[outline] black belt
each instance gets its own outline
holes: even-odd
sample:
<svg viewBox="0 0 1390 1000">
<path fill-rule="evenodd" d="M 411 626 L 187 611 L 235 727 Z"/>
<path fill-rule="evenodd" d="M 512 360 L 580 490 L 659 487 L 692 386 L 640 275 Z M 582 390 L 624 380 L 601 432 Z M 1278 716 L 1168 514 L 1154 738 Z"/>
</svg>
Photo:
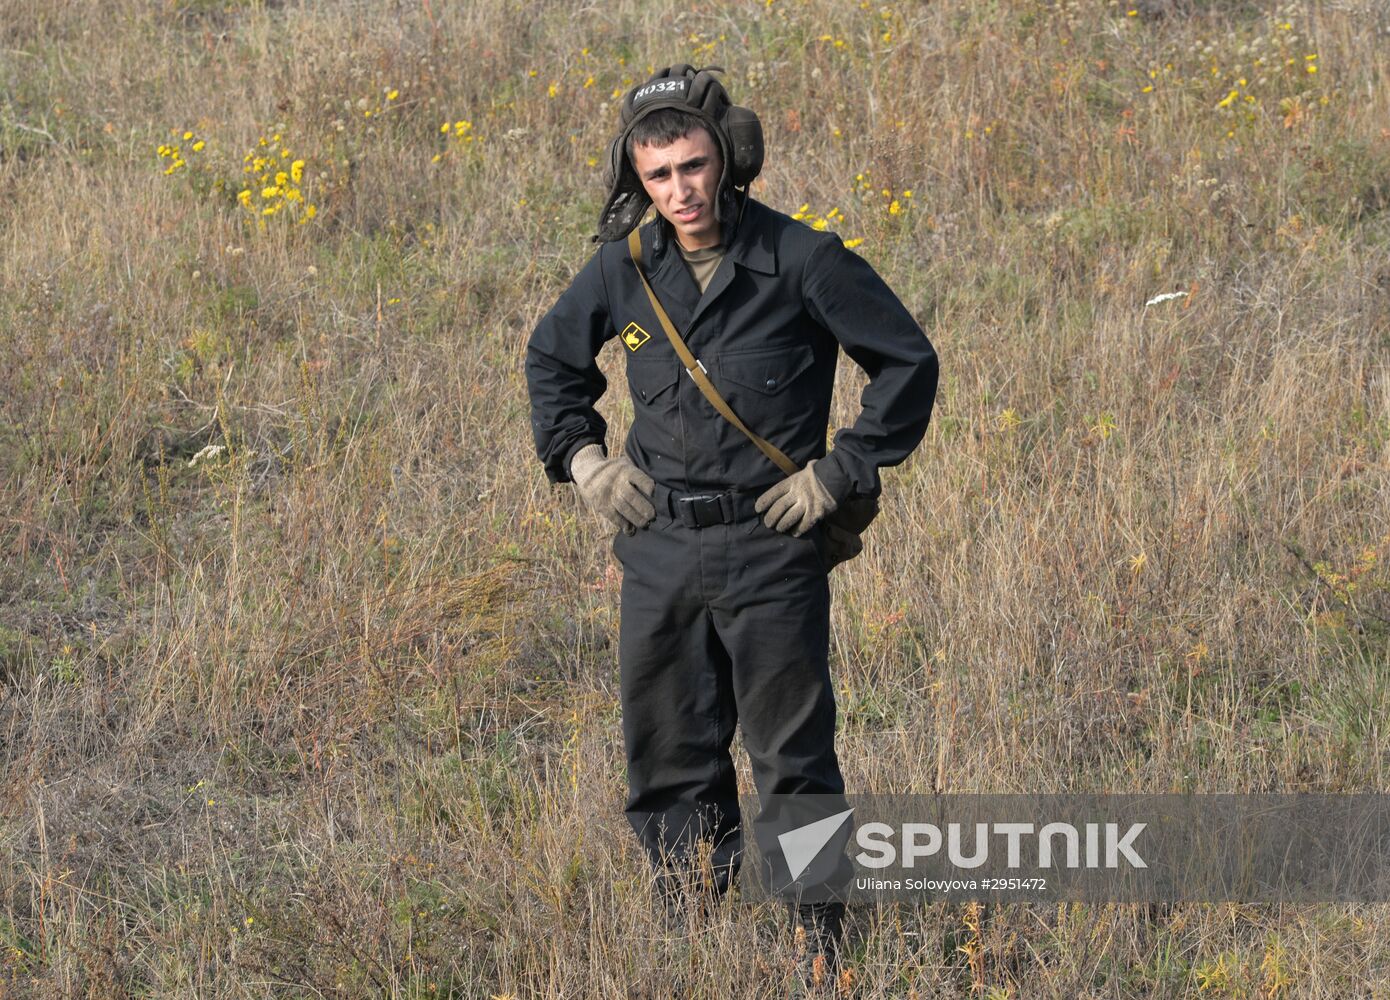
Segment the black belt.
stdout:
<svg viewBox="0 0 1390 1000">
<path fill-rule="evenodd" d="M 727 523 L 759 516 L 754 507 L 758 494 L 754 492 L 723 492 L 677 493 L 659 484 L 655 484 L 652 497 L 653 504 L 659 510 L 665 509 L 673 519 L 688 527 L 698 528 Z"/>
</svg>

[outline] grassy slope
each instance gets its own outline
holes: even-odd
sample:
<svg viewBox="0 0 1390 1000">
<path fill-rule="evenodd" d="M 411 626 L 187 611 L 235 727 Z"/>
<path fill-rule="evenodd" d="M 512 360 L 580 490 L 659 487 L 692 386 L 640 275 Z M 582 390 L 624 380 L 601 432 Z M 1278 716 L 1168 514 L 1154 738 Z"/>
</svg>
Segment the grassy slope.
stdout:
<svg viewBox="0 0 1390 1000">
<path fill-rule="evenodd" d="M 1097 3 L 948 2 L 871 7 L 814 0 L 746 4 L 532 4 L 312 5 L 4 0 L 0 12 L 0 564 L 1 966 L 17 995 L 381 996 L 640 995 L 675 975 L 690 996 L 761 996 L 779 990 L 785 956 L 768 915 L 743 908 L 695 941 L 663 941 L 646 919 L 641 862 L 619 810 L 624 788 L 615 665 L 618 574 L 603 529 L 534 461 L 521 360 L 528 331 L 586 257 L 617 88 L 670 61 L 725 64 L 734 96 L 763 115 L 771 154 L 757 197 L 831 223 L 879 268 L 928 330 L 944 361 L 937 415 L 920 452 L 885 478 L 891 501 L 862 558 L 836 572 L 833 653 L 849 786 L 953 790 L 1384 790 L 1387 665 L 1387 214 L 1390 186 L 1386 48 L 1351 5 L 1192 4 L 1184 17 Z M 854 966 L 868 996 L 1351 996 L 1390 990 L 1384 923 L 1372 907 L 995 908 L 936 907 L 860 920 Z M 254 225 L 237 202 L 246 156 L 275 134 L 304 164 L 303 200 Z M 612 447 L 630 418 L 617 353 L 604 354 Z M 836 421 L 853 420 L 861 377 L 845 366 Z M 170 174 L 160 143 L 177 143 L 187 164 Z"/>
</svg>

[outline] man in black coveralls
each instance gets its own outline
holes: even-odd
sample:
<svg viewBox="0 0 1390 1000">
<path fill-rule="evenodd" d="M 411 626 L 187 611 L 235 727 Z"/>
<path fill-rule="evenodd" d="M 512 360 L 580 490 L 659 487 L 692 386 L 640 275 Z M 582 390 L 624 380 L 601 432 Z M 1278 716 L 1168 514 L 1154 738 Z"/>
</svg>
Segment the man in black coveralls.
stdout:
<svg viewBox="0 0 1390 1000">
<path fill-rule="evenodd" d="M 550 482 L 574 481 L 586 503 L 616 525 L 612 550 L 623 566 L 619 662 L 622 712 L 629 785 L 626 814 L 659 874 L 687 871 L 701 841 L 712 847 L 705 879 L 720 896 L 738 869 L 743 844 L 736 780 L 729 748 L 739 722 L 763 808 L 754 829 L 772 828 L 770 795 L 843 796 L 844 785 L 834 748 L 835 700 L 828 667 L 830 570 L 846 538 L 823 519 L 852 499 L 880 495 L 879 468 L 900 464 L 923 439 L 939 378 L 936 354 L 922 329 L 872 268 L 834 234 L 813 229 L 750 198 L 747 186 L 762 164 L 762 133 L 753 112 L 732 105 L 713 72 L 675 65 L 628 92 L 623 105 L 623 129 L 610 150 L 612 187 L 595 239 L 600 245 L 529 338 L 526 367 L 536 448 Z M 714 385 L 748 427 L 780 448 L 801 470 L 789 477 L 713 407 L 684 369 L 645 292 L 625 239 L 651 205 L 658 216 L 640 229 L 643 267 L 658 300 Z M 608 455 L 605 422 L 593 407 L 607 386 L 594 357 L 614 337 L 622 342 L 634 414 L 623 455 Z M 833 963 L 844 907 L 837 900 L 853 870 L 841 852 L 839 866 L 813 887 L 804 878 L 792 888 L 817 900 L 794 911 L 814 944 Z M 858 419 L 825 446 L 839 348 L 869 375 Z"/>
</svg>

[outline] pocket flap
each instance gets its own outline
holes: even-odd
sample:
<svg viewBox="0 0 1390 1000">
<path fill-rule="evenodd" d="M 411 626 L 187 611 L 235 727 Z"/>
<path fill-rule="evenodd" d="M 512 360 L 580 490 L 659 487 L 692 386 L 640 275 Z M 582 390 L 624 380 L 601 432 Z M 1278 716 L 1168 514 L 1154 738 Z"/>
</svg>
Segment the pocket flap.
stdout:
<svg viewBox="0 0 1390 1000">
<path fill-rule="evenodd" d="M 755 390 L 766 395 L 773 395 L 781 391 L 798 376 L 812 365 L 815 356 L 809 345 L 795 345 L 790 347 L 720 355 L 719 370 L 723 378 L 738 385 Z"/>
<path fill-rule="evenodd" d="M 627 379 L 633 396 L 643 402 L 651 402 L 677 383 L 681 369 L 678 359 L 670 358 L 640 359 L 629 357 L 627 361 Z"/>
</svg>

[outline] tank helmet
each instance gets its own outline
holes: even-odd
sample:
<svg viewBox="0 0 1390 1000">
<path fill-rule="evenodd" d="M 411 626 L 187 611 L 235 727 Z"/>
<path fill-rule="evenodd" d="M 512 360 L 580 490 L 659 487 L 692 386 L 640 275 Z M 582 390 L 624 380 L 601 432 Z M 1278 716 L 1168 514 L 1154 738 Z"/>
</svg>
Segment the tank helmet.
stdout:
<svg viewBox="0 0 1390 1000">
<path fill-rule="evenodd" d="M 753 110 L 734 105 L 714 72 L 724 72 L 723 68 L 714 66 L 696 69 L 688 64 L 678 64 L 659 71 L 643 83 L 633 86 L 624 97 L 620 113 L 620 131 L 609 147 L 603 182 L 610 192 L 599 218 L 598 232 L 593 242 L 608 242 L 624 238 L 640 221 L 652 203 L 627 153 L 627 140 L 638 121 L 660 108 L 674 108 L 690 113 L 706 124 L 719 145 L 723 164 L 717 197 L 723 199 L 733 187 L 746 187 L 761 172 L 764 156 L 762 125 Z"/>
</svg>

